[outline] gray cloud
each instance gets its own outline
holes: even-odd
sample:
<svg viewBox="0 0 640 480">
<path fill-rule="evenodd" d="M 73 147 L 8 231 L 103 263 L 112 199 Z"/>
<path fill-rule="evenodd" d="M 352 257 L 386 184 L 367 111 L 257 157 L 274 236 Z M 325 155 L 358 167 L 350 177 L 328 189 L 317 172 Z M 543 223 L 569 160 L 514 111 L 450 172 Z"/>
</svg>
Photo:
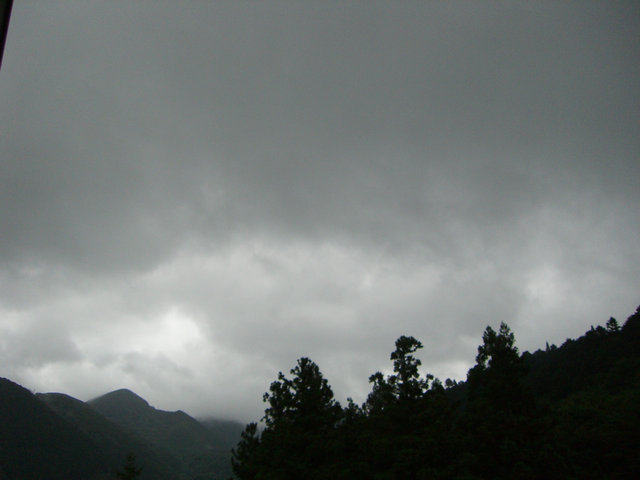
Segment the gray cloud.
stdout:
<svg viewBox="0 0 640 480">
<path fill-rule="evenodd" d="M 169 2 L 108 3 L 59 1 L 15 4 L 0 79 L 0 312 L 2 373 L 40 390 L 60 390 L 86 398 L 126 385 L 160 407 L 249 418 L 259 417 L 261 394 L 279 370 L 288 370 L 301 354 L 316 359 L 339 395 L 363 400 L 370 372 L 389 367 L 388 355 L 398 334 L 413 334 L 424 342 L 423 365 L 437 375 L 462 377 L 472 361 L 483 327 L 505 320 L 513 326 L 523 349 L 581 334 L 591 323 L 632 313 L 638 301 L 639 169 L 639 8 L 634 2 L 568 4 L 375 2 L 228 2 L 176 4 Z"/>
</svg>

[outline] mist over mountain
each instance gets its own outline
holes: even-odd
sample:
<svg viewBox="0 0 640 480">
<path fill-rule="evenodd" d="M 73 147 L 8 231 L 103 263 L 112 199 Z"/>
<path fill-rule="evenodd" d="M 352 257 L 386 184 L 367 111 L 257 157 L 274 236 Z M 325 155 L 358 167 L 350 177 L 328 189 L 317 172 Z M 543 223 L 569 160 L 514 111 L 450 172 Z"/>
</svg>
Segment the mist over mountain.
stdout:
<svg viewBox="0 0 640 480">
<path fill-rule="evenodd" d="M 133 392 L 127 389 L 120 389 L 115 391 L 108 393 L 87 402 L 89 404 L 106 416 L 118 419 L 134 419 L 139 414 L 155 409 L 149 405 L 147 401 Z"/>
<path fill-rule="evenodd" d="M 65 394 L 57 393 L 36 394 L 36 397 L 43 402 L 57 414 L 74 426 L 99 446 L 101 452 L 111 466 L 120 466 L 128 452 L 134 452 L 139 463 L 143 468 L 142 479 L 161 478 L 171 478 L 180 472 L 180 462 L 167 452 L 148 442 L 108 419 L 88 404 Z"/>
<path fill-rule="evenodd" d="M 212 418 L 203 418 L 198 421 L 207 428 L 216 437 L 216 445 L 223 446 L 227 446 L 231 448 L 235 447 L 242 431 L 244 426 L 238 422 L 230 420 L 220 420 Z"/>
<path fill-rule="evenodd" d="M 237 422 L 210 419 L 203 423 L 196 420 L 182 411 L 170 412 L 156 409 L 148 404 L 148 402 L 129 390 L 121 389 L 91 400 L 87 404 L 111 421 L 135 433 L 140 437 L 178 455 L 197 451 L 201 452 L 218 449 L 239 438 L 240 428 Z"/>
<path fill-rule="evenodd" d="M 182 411 L 170 412 L 155 409 L 145 400 L 129 390 L 119 390 L 104 395 L 89 402 L 84 402 L 63 393 L 34 394 L 23 387 L 6 379 L 0 380 L 0 478 L 13 480 L 68 479 L 90 479 L 111 478 L 123 464 L 127 455 L 133 452 L 137 463 L 142 469 L 141 480 L 157 480 L 209 478 L 227 478 L 230 474 L 230 449 L 237 442 L 242 428 L 238 423 L 209 419 L 203 425 Z"/>
<path fill-rule="evenodd" d="M 519 353 L 514 334 L 504 322 L 497 331 L 487 326 L 475 362 L 464 381 L 440 380 L 420 371 L 421 361 L 414 355 L 423 345 L 414 337 L 400 336 L 391 357 L 394 373 L 386 376 L 379 371 L 370 376 L 371 392 L 362 406 L 349 401 L 343 408 L 333 397 L 333 391 L 317 365 L 308 357 L 301 357 L 291 371 L 292 379 L 280 372 L 264 397 L 267 406 L 260 430 L 254 422 L 243 428 L 236 422 L 212 419 L 196 420 L 184 412 L 159 410 L 131 390 L 120 389 L 85 402 L 62 393 L 35 394 L 8 379 L 0 379 L 0 479 L 5 480 L 107 480 L 121 470 L 128 453 L 141 471 L 140 480 L 225 480 L 234 475 L 241 480 L 263 477 L 284 480 L 303 477 L 313 479 L 391 478 L 499 479 L 634 478 L 640 467 L 636 454 L 640 432 L 640 307 L 621 325 L 614 318 L 559 346 L 547 343 L 544 349 Z"/>
<path fill-rule="evenodd" d="M 170 412 L 156 409 L 132 391 L 125 389 L 121 389 L 91 400 L 86 403 L 109 420 L 180 461 L 185 475 L 192 475 L 194 471 L 203 474 L 212 471 L 230 473 L 229 463 L 231 447 L 239 440 L 241 425 L 226 421 L 219 424 L 216 420 L 207 420 L 207 427 L 182 411 Z"/>
</svg>

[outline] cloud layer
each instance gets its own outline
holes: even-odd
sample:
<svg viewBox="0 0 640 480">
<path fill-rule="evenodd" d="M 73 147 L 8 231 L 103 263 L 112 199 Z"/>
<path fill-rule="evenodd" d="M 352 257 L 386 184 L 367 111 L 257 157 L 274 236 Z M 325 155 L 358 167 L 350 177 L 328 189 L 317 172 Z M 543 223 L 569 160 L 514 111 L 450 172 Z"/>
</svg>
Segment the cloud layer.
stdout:
<svg viewBox="0 0 640 480">
<path fill-rule="evenodd" d="M 424 368 L 442 377 L 464 378 L 485 325 L 508 321 L 524 350 L 564 340 L 613 315 L 622 320 L 638 305 L 640 212 L 640 100 L 640 9 L 635 2 L 563 4 L 500 3 L 276 2 L 123 2 L 22 2 L 14 6 L 0 80 L 0 373 L 39 391 L 59 390 L 85 399 L 119 387 L 130 387 L 158 406 L 249 420 L 261 416 L 261 395 L 280 370 L 287 371 L 301 354 L 313 357 L 341 398 L 365 399 L 368 374 L 390 367 L 388 356 L 398 335 L 410 334 L 422 339 Z"/>
</svg>

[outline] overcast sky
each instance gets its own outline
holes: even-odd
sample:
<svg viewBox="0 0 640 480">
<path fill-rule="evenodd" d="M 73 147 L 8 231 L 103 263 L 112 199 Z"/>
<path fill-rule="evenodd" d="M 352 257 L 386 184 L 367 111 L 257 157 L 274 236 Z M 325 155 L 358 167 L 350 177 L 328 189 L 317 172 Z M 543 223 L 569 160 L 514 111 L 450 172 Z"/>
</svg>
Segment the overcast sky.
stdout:
<svg viewBox="0 0 640 480">
<path fill-rule="evenodd" d="M 262 395 L 280 371 L 288 372 L 302 355 L 314 359 L 342 402 L 349 395 L 360 404 L 369 392 L 368 375 L 391 367 L 389 356 L 398 335 L 412 335 L 422 341 L 423 372 L 463 380 L 474 360 L 484 327 L 506 321 L 515 332 L 520 350 L 533 350 L 577 336 L 614 315 L 622 324 L 640 302 L 640 2 L 627 2 L 193 1 L 17 0 L 14 5 L 0 77 L 0 374 L 39 392 L 61 391 L 85 400 L 121 387 L 131 388 L 158 408 L 251 421 L 263 415 Z"/>
</svg>

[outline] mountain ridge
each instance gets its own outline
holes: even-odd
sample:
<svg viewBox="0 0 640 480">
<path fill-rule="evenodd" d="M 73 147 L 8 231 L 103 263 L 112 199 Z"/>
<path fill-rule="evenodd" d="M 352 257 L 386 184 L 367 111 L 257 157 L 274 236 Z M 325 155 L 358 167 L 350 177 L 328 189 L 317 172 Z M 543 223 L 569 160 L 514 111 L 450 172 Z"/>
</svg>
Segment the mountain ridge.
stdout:
<svg viewBox="0 0 640 480">
<path fill-rule="evenodd" d="M 88 401 L 87 405 L 94 409 L 107 419 L 133 435 L 178 460 L 182 466 L 182 475 L 188 477 L 194 474 L 205 475 L 212 471 L 223 472 L 226 478 L 231 474 L 230 463 L 230 448 L 239 440 L 242 427 L 239 423 L 235 432 L 231 432 L 227 429 L 222 434 L 205 425 L 181 410 L 167 411 L 155 408 L 144 399 L 128 389 L 118 389 Z"/>
<path fill-rule="evenodd" d="M 134 453 L 137 463 L 142 469 L 140 480 L 164 480 L 227 479 L 230 475 L 230 449 L 239 439 L 242 426 L 237 424 L 237 429 L 226 436 L 193 418 L 181 410 L 171 412 L 155 409 L 143 398 L 128 389 L 119 389 L 86 402 L 64 393 L 33 393 L 24 387 L 8 379 L 0 378 L 0 480 L 100 480 L 111 478 L 123 465 L 127 454 Z"/>
<path fill-rule="evenodd" d="M 167 411 L 157 409 L 130 389 L 118 389 L 85 402 L 63 393 L 33 393 L 8 379 L 0 378 L 0 480 L 102 480 L 111 477 L 122 465 L 127 450 L 133 451 L 143 470 L 140 480 L 184 480 L 227 479 L 231 476 L 230 449 L 237 446 L 242 427 L 238 422 L 207 419 L 197 420 L 181 410 Z M 551 458 L 562 456 L 571 460 L 563 472 L 575 474 L 575 478 L 599 478 L 607 471 L 623 473 L 640 465 L 628 456 L 640 428 L 637 421 L 640 395 L 640 311 L 639 307 L 621 327 L 611 318 L 605 327 L 593 327 L 578 339 L 568 339 L 559 347 L 547 345 L 546 350 L 526 351 L 518 356 L 528 371 L 523 378 L 523 384 L 535 397 L 542 423 L 538 420 L 530 424 L 541 443 L 555 441 L 561 448 L 560 453 L 550 452 Z M 468 405 L 462 398 L 468 395 L 469 380 L 446 389 L 451 402 L 454 421 L 464 415 Z M 375 422 L 366 427 L 371 429 L 366 439 L 386 445 L 388 430 L 378 431 Z M 622 439 L 617 448 L 608 450 L 612 438 Z M 482 390 L 477 390 L 474 408 L 488 404 L 478 403 Z M 597 457 L 598 451 L 607 451 L 606 459 Z M 464 439 L 467 429 L 458 432 Z M 342 461 L 338 454 L 332 461 Z M 437 417 L 435 409 L 430 415 Z"/>
<path fill-rule="evenodd" d="M 79 480 L 96 478 L 109 471 L 109 463 L 93 440 L 83 433 L 71 423 L 59 416 L 26 388 L 8 379 L 0 378 L 0 468 L 7 479 L 38 480 L 44 478 L 51 480 L 75 479 Z"/>
<path fill-rule="evenodd" d="M 146 442 L 109 420 L 85 402 L 63 393 L 38 393 L 35 397 L 43 402 L 58 415 L 72 424 L 98 445 L 102 453 L 111 465 L 119 466 L 128 453 L 135 453 L 137 460 L 143 468 L 142 480 L 154 478 L 172 478 L 180 469 L 180 462 L 164 451 L 150 447 Z"/>
</svg>

